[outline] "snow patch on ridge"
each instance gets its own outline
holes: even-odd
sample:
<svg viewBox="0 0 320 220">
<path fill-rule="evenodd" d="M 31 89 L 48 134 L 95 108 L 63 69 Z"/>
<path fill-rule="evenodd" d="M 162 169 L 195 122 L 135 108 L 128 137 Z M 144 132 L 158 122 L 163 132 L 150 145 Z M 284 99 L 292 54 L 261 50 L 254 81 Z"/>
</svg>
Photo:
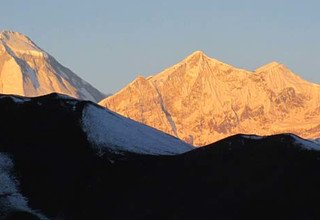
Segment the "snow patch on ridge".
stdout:
<svg viewBox="0 0 320 220">
<path fill-rule="evenodd" d="M 0 210 L 0 218 L 4 217 L 14 211 L 22 211 L 34 214 L 41 219 L 48 219 L 42 215 L 35 212 L 28 206 L 28 202 L 26 198 L 20 193 L 18 188 L 19 184 L 18 182 L 12 173 L 14 168 L 14 164 L 10 157 L 4 153 L 0 153 L 0 205 L 1 203 Z"/>
<path fill-rule="evenodd" d="M 86 133 L 89 141 L 95 144 L 100 154 L 109 150 L 108 149 L 118 153 L 125 152 L 130 152 L 142 154 L 161 155 L 172 155 L 186 152 L 192 150 L 192 146 L 172 136 L 166 134 L 162 132 L 119 115 L 106 109 L 92 105 L 86 105 L 83 111 L 82 120 L 83 129 Z"/>
<path fill-rule="evenodd" d="M 152 83 L 152 84 L 154 87 L 158 95 L 159 99 L 160 106 L 165 115 L 167 120 L 171 127 L 172 131 L 174 134 L 174 135 L 178 137 L 177 130 L 175 123 L 173 120 L 171 115 L 167 109 L 166 109 L 162 95 L 157 87 L 155 83 Z"/>
<path fill-rule="evenodd" d="M 289 135 L 294 139 L 295 143 L 301 146 L 306 149 L 311 150 L 315 150 L 320 151 L 320 144 L 312 141 L 303 139 L 295 135 L 291 134 Z"/>
<path fill-rule="evenodd" d="M 315 138 L 317 139 L 310 140 L 313 142 L 320 145 L 320 138 Z"/>
<path fill-rule="evenodd" d="M 27 76 L 28 76 L 32 83 L 34 87 L 35 88 L 39 88 L 40 86 L 36 72 L 30 67 L 28 66 L 24 67 L 26 68 L 26 72 L 25 72 Z"/>
<path fill-rule="evenodd" d="M 256 140 L 260 140 L 264 138 L 263 136 L 251 135 L 241 135 L 241 137 L 248 139 Z"/>
</svg>

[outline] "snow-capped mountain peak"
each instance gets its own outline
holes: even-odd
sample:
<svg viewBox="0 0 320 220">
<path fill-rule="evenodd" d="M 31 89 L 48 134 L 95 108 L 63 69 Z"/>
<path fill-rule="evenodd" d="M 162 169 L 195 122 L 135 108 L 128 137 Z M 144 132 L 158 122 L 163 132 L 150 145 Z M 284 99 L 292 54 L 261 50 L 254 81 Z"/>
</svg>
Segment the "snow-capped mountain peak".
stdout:
<svg viewBox="0 0 320 220">
<path fill-rule="evenodd" d="M 193 59 L 197 60 L 205 58 L 208 58 L 204 52 L 199 50 L 200 51 L 196 51 L 191 54 L 186 58 L 185 57 L 185 61 L 187 61 Z"/>
<path fill-rule="evenodd" d="M 266 70 L 270 70 L 269 69 L 278 67 L 282 65 L 282 66 L 284 65 L 276 61 L 272 61 L 272 62 L 266 64 L 256 69 L 255 72 L 262 72 Z"/>
<path fill-rule="evenodd" d="M 100 92 L 75 74 L 70 70 L 62 65 L 54 58 L 39 47 L 30 39 L 26 36 L 20 33 L 11 31 L 2 31 L 0 34 L 0 93 L 7 94 L 13 94 L 33 97 L 55 92 L 68 95 L 73 97 L 97 102 L 106 96 Z"/>
<path fill-rule="evenodd" d="M 293 133 L 306 138 L 314 138 L 319 137 L 320 111 L 320 86 L 306 81 L 301 78 L 284 65 L 277 62 L 272 62 L 254 71 L 250 71 L 238 68 L 209 57 L 200 51 L 196 51 L 180 62 L 151 77 L 144 78 L 134 82 L 113 95 L 100 102 L 100 104 L 118 113 L 156 128 L 198 146 L 208 144 L 237 133 L 254 133 L 260 135 L 269 135 L 279 133 Z M 303 125 L 299 121 L 304 121 Z"/>
<path fill-rule="evenodd" d="M 0 39 L 2 44 L 5 45 L 15 52 L 37 52 L 42 53 L 43 51 L 29 38 L 21 33 L 17 32 L 9 31 L 3 31 L 1 32 L 0 33 Z"/>
</svg>

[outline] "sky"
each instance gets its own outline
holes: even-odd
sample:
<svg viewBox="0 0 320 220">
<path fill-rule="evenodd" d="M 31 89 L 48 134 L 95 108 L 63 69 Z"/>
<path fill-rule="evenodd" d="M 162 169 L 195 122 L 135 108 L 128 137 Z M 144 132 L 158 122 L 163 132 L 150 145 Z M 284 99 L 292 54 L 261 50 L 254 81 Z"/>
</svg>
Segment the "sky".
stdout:
<svg viewBox="0 0 320 220">
<path fill-rule="evenodd" d="M 252 0 L 163 0 L 159 1 L 145 0 L 90 1 L 70 0 L 12 0 L 8 1 L 0 0 L 1 5 L 0 20 L 0 30 L 11 30 L 20 32 L 28 36 L 39 46 L 52 55 L 62 64 L 70 69 L 104 93 L 114 93 L 140 75 L 145 76 L 153 75 L 178 62 L 193 52 L 201 49 L 209 56 L 237 67 L 252 70 L 271 61 L 277 61 L 286 65 L 297 74 L 310 81 L 320 84 L 320 0 L 270 0 L 266 1 Z"/>
</svg>

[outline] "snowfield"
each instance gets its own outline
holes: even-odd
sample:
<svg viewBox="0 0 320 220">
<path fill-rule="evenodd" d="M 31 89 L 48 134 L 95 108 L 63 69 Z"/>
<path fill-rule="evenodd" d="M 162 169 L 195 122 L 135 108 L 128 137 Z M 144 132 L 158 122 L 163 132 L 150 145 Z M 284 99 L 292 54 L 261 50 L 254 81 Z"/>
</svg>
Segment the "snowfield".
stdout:
<svg viewBox="0 0 320 220">
<path fill-rule="evenodd" d="M 19 188 L 19 181 L 15 178 L 14 169 L 14 163 L 9 156 L 3 153 L 0 153 L 0 219 L 5 218 L 7 214 L 14 210 L 15 211 L 21 211 L 31 213 L 39 218 L 44 220 L 48 218 L 34 211 L 28 206 L 28 202 L 26 198 L 20 193 Z"/>
<path fill-rule="evenodd" d="M 106 109 L 92 105 L 87 105 L 83 111 L 82 118 L 82 122 L 83 128 L 87 135 L 89 141 L 99 148 L 98 150 L 103 152 L 105 147 L 110 149 L 115 152 L 121 153 L 122 152 L 130 152 L 143 154 L 162 155 L 171 155 L 183 153 L 195 149 L 192 146 L 174 137 L 152 128 L 119 115 Z"/>
</svg>

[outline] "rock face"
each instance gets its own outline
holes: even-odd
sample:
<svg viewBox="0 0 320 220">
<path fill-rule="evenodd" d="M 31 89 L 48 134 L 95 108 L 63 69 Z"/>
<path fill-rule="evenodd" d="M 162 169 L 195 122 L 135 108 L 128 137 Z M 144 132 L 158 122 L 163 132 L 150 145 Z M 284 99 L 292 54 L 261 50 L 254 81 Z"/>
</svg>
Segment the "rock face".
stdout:
<svg viewBox="0 0 320 220">
<path fill-rule="evenodd" d="M 198 146 L 205 145 L 237 133 L 247 133 L 261 135 L 269 135 L 279 133 L 293 133 L 306 138 L 315 138 L 320 136 L 320 86 L 306 81 L 293 73 L 283 64 L 273 62 L 253 71 L 239 69 L 206 56 L 203 52 L 197 51 L 179 63 L 154 76 L 146 78 L 139 77 L 117 93 L 100 102 L 101 105 L 125 116 L 156 128 Z"/>
<path fill-rule="evenodd" d="M 4 31 L 0 33 L 0 93 L 5 94 L 15 94 L 17 95 L 33 97 L 55 92 L 68 95 L 73 97 L 97 102 L 106 97 L 105 95 L 100 92 L 88 83 L 83 80 L 70 70 L 63 66 L 50 55 L 33 43 L 29 38 L 18 32 Z"/>
</svg>

